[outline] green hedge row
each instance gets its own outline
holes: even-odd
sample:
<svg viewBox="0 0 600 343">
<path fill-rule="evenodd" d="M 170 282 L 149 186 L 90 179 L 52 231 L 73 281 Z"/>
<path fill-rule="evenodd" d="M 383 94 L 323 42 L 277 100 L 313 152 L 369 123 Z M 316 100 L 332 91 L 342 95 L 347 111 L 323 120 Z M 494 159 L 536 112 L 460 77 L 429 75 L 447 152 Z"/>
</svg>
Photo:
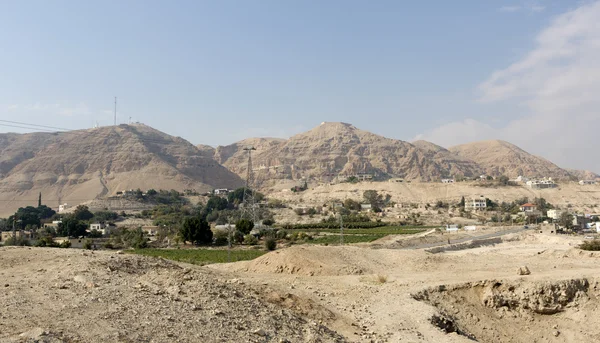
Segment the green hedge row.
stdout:
<svg viewBox="0 0 600 343">
<path fill-rule="evenodd" d="M 337 222 L 328 222 L 326 223 L 321 223 L 299 224 L 282 224 L 281 228 L 286 230 L 303 229 L 332 229 L 339 228 L 340 224 Z M 344 228 L 352 229 L 365 228 L 374 228 L 388 226 L 390 225 L 390 223 L 376 222 L 351 222 L 347 223 L 343 223 Z"/>
</svg>

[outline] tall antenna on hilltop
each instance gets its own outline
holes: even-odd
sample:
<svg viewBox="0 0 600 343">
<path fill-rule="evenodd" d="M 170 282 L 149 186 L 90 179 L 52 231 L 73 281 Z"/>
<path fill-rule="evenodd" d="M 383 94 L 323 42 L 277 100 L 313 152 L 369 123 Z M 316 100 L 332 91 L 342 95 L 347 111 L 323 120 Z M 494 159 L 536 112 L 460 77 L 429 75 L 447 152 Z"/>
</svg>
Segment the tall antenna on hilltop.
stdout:
<svg viewBox="0 0 600 343">
<path fill-rule="evenodd" d="M 253 181 L 253 176 L 251 154 L 253 150 L 257 150 L 252 146 L 247 146 L 242 150 L 247 151 L 248 155 L 247 176 L 243 194 L 242 202 L 241 219 L 246 218 L 250 220 L 256 224 L 258 220 L 258 215 L 255 202 L 254 192 L 251 188 Z"/>
<path fill-rule="evenodd" d="M 118 125 L 117 124 L 117 98 L 115 95 L 114 110 L 114 126 Z"/>
</svg>

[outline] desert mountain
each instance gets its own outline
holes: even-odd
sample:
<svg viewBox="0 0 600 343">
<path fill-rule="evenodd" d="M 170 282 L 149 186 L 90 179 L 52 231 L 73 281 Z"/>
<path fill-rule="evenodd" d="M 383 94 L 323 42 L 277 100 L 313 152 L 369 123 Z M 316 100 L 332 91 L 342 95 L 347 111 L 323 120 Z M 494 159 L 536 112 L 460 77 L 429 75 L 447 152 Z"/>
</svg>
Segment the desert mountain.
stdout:
<svg viewBox="0 0 600 343">
<path fill-rule="evenodd" d="M 171 136 L 141 124 L 52 133 L 0 134 L 0 198 L 2 206 L 8 206 L 12 210 L 17 207 L 36 204 L 37 195 L 41 191 L 45 204 L 55 207 L 59 201 L 75 204 L 99 197 L 114 195 L 118 190 L 133 189 L 166 189 L 206 191 L 218 187 L 235 187 L 242 184 L 241 179 L 209 157 L 205 157 L 200 150 L 184 139 Z"/>
<path fill-rule="evenodd" d="M 520 175 L 530 177 L 551 177 L 561 179 L 570 179 L 572 176 L 568 171 L 541 157 L 533 155 L 510 143 L 499 140 L 488 140 L 460 145 L 449 148 L 450 151 L 458 155 L 472 160 L 480 166 L 487 175 L 495 176 L 504 175 L 511 177 L 516 177 Z"/>
<path fill-rule="evenodd" d="M 287 140 L 267 138 L 257 138 L 249 139 L 230 145 L 217 147 L 214 159 L 240 176 L 245 177 L 247 166 L 247 155 L 243 147 L 252 146 L 257 149 L 252 154 L 254 173 L 258 180 L 271 179 L 288 179 L 313 178 L 324 180 L 337 176 L 347 176 L 364 173 L 373 174 L 380 177 L 401 177 L 409 179 L 428 181 L 451 175 L 473 176 L 480 172 L 480 168 L 470 160 L 459 157 L 440 147 L 428 149 L 402 141 L 383 137 L 357 128 L 350 124 L 333 122 L 335 123 L 323 123 L 310 131 L 296 135 Z"/>
</svg>

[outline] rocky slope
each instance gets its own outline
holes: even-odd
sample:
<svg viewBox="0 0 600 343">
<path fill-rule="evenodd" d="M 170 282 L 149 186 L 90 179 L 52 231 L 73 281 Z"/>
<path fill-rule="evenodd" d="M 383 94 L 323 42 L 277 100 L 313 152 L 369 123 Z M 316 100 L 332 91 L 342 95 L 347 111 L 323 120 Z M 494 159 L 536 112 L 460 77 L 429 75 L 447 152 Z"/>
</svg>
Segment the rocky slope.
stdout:
<svg viewBox="0 0 600 343">
<path fill-rule="evenodd" d="M 453 175 L 473 176 L 480 172 L 479 167 L 469 160 L 459 157 L 444 149 L 427 149 L 402 141 L 383 137 L 357 128 L 347 123 L 324 123 L 307 132 L 296 135 L 287 140 L 266 138 L 245 140 L 228 146 L 217 147 L 215 155 L 216 160 L 240 176 L 245 176 L 247 167 L 247 155 L 242 149 L 251 144 L 257 149 L 253 154 L 253 166 L 255 170 L 255 176 L 258 180 L 271 179 L 290 179 L 311 178 L 319 180 L 326 180 L 338 176 L 347 176 L 363 173 L 373 174 L 379 177 L 403 177 L 409 179 L 428 181 L 438 180 L 442 177 Z"/>
<path fill-rule="evenodd" d="M 488 140 L 460 145 L 449 148 L 450 151 L 462 157 L 470 159 L 479 165 L 487 175 L 497 176 L 504 175 L 511 177 L 516 177 L 520 175 L 531 177 L 551 177 L 559 179 L 570 179 L 572 176 L 568 171 L 543 158 L 531 154 L 510 143 L 499 140 Z"/>
<path fill-rule="evenodd" d="M 117 191 L 127 189 L 166 189 L 206 191 L 218 187 L 235 187 L 242 184 L 241 179 L 210 158 L 203 156 L 202 152 L 184 139 L 171 136 L 141 124 L 135 124 L 56 133 L 0 134 L 0 204 L 4 213 L 18 207 L 35 204 L 39 191 L 47 204 L 54 207 L 61 201 L 75 204 L 98 197 L 114 195 Z"/>
</svg>

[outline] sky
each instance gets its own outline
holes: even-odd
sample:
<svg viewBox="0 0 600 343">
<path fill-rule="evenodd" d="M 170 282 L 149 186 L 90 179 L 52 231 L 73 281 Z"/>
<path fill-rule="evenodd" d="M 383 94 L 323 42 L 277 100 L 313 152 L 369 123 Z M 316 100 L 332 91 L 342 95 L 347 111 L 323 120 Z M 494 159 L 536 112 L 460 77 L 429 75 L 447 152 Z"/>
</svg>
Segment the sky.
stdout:
<svg viewBox="0 0 600 343">
<path fill-rule="evenodd" d="M 71 129 L 113 125 L 114 97 L 118 97 L 117 123 L 140 122 L 197 144 L 226 145 L 248 137 L 288 137 L 310 129 L 325 121 L 342 121 L 383 136 L 409 141 L 424 139 L 445 147 L 479 140 L 503 139 L 565 167 L 600 171 L 596 129 L 600 123 L 600 1 L 539 0 L 373 1 L 352 0 L 158 1 L 110 0 L 96 1 L 0 1 L 0 121 L 0 132 L 33 132 L 9 121 Z"/>
</svg>

